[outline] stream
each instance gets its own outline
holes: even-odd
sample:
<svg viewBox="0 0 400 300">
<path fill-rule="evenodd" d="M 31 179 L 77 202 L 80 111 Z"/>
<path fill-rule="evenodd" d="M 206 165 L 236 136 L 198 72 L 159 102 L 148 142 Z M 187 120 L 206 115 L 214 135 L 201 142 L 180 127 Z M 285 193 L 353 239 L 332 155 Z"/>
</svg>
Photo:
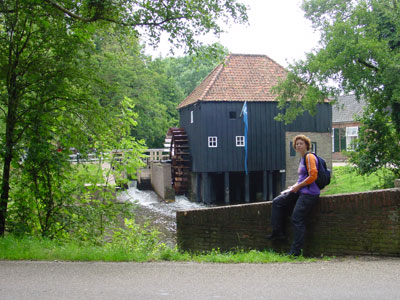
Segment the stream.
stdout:
<svg viewBox="0 0 400 300">
<path fill-rule="evenodd" d="M 176 196 L 174 202 L 167 202 L 160 198 L 155 192 L 138 190 L 134 182 L 128 189 L 119 194 L 118 198 L 123 201 L 130 201 L 137 204 L 135 211 L 135 219 L 137 223 L 142 224 L 149 222 L 151 227 L 159 231 L 160 233 L 160 241 L 172 247 L 176 246 L 176 211 L 192 210 L 207 207 L 203 204 L 189 201 L 185 196 Z"/>
</svg>

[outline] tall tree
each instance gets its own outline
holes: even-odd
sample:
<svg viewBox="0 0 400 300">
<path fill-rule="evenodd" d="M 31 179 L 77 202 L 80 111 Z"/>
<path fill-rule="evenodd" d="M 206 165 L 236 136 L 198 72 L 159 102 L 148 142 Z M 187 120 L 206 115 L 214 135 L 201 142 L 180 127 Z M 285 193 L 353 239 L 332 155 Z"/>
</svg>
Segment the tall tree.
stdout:
<svg viewBox="0 0 400 300">
<path fill-rule="evenodd" d="M 97 27 L 104 27 L 108 24 L 116 24 L 121 28 L 127 28 L 139 34 L 139 29 L 143 30 L 152 43 L 156 44 L 162 32 L 168 32 L 172 43 L 178 46 L 187 45 L 189 50 L 193 49 L 197 46 L 196 35 L 210 32 L 219 33 L 221 29 L 218 23 L 221 19 L 232 19 L 241 22 L 246 20 L 246 8 L 234 0 L 197 0 L 189 1 L 183 0 L 161 1 L 111 0 L 64 0 L 60 1 L 46 0 L 1 0 L 0 5 L 0 105 L 5 126 L 5 134 L 2 140 L 1 155 L 3 165 L 1 177 L 0 204 L 0 236 L 4 235 L 7 207 L 9 199 L 11 167 L 14 159 L 18 157 L 18 150 L 22 149 L 28 128 L 32 126 L 28 117 L 33 111 L 48 114 L 55 110 L 75 115 L 79 125 L 92 123 L 95 127 L 93 108 L 99 107 L 92 96 L 92 90 L 90 68 L 83 68 L 84 56 L 90 53 L 85 49 L 90 46 L 91 41 Z"/>
<path fill-rule="evenodd" d="M 304 61 L 299 61 L 289 66 L 289 76 L 275 89 L 279 93 L 280 107 L 284 110 L 278 118 L 283 119 L 289 122 L 295 118 L 298 113 L 304 110 L 314 111 L 316 102 L 325 100 L 329 95 L 334 97 L 342 93 L 354 93 L 358 99 L 362 98 L 366 100 L 368 106 L 361 120 L 363 124 L 360 131 L 360 137 L 351 156 L 352 161 L 358 165 L 361 173 L 369 173 L 387 165 L 399 176 L 400 157 L 399 155 L 400 129 L 400 76 L 398 63 L 400 56 L 400 9 L 398 0 L 360 0 L 356 1 L 340 0 L 305 0 L 302 6 L 306 17 L 311 20 L 315 29 L 321 31 L 321 37 L 318 49 L 308 54 Z"/>
<path fill-rule="evenodd" d="M 21 157 L 21 151 L 25 148 L 27 139 L 27 130 L 39 122 L 43 124 L 45 119 L 33 117 L 42 114 L 46 116 L 48 120 L 53 113 L 63 111 L 76 112 L 76 109 L 67 109 L 84 105 L 91 106 L 84 88 L 86 75 L 78 67 L 80 61 L 84 61 L 85 43 L 80 42 L 87 34 L 81 27 L 75 26 L 60 16 L 58 12 L 48 13 L 35 1 L 2 1 L 1 6 L 0 67 L 2 71 L 0 76 L 1 93 L 0 97 L 3 113 L 2 118 L 5 124 L 5 135 L 2 139 L 2 151 L 1 156 L 3 165 L 2 172 L 0 208 L 0 236 L 5 232 L 5 220 L 9 195 L 12 163 L 18 161 Z M 77 117 L 88 118 L 81 109 Z M 16 169 L 17 164 L 13 163 Z"/>
<path fill-rule="evenodd" d="M 173 57 L 164 59 L 166 62 L 166 71 L 169 76 L 175 79 L 178 85 L 183 91 L 185 96 L 189 95 L 195 88 L 216 66 L 220 64 L 227 55 L 229 51 L 222 44 L 217 43 L 212 45 L 200 47 L 196 54 L 187 55 L 182 57 Z"/>
<path fill-rule="evenodd" d="M 183 94 L 176 84 L 174 78 L 166 76 L 166 69 L 162 59 L 157 59 L 153 62 L 150 57 L 144 55 L 136 37 L 131 35 L 120 36 L 117 31 L 115 33 L 107 31 L 103 33 L 98 32 L 95 41 L 96 47 L 95 56 L 99 69 L 99 76 L 103 84 L 95 91 L 103 106 L 109 107 L 118 105 L 118 102 L 126 96 L 130 98 L 135 105 L 134 110 L 138 113 L 137 124 L 132 130 L 131 135 L 138 139 L 143 139 L 149 148 L 162 148 L 163 144 L 168 128 L 177 124 L 178 117 L 176 107 L 178 103 L 182 100 Z"/>
</svg>

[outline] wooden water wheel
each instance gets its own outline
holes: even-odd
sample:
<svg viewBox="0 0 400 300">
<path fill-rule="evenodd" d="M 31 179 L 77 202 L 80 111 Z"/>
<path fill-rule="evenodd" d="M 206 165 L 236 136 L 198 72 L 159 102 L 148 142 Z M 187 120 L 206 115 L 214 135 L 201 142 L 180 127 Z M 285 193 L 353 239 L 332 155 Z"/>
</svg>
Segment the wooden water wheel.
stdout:
<svg viewBox="0 0 400 300">
<path fill-rule="evenodd" d="M 190 154 L 189 143 L 187 135 L 183 128 L 169 128 L 166 139 L 170 141 L 170 151 L 172 183 L 176 195 L 185 195 L 187 194 L 190 182 Z"/>
</svg>

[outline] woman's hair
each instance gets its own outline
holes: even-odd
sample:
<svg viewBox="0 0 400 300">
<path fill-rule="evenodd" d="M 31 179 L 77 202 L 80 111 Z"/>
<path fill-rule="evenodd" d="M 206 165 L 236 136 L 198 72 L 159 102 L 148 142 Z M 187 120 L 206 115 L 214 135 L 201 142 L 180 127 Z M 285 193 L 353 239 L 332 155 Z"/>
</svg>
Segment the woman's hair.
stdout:
<svg viewBox="0 0 400 300">
<path fill-rule="evenodd" d="M 307 151 L 309 151 L 311 148 L 311 141 L 307 136 L 303 135 L 298 135 L 293 138 L 293 147 L 296 151 L 296 141 L 299 139 L 305 142 L 305 143 L 307 147 Z"/>
</svg>

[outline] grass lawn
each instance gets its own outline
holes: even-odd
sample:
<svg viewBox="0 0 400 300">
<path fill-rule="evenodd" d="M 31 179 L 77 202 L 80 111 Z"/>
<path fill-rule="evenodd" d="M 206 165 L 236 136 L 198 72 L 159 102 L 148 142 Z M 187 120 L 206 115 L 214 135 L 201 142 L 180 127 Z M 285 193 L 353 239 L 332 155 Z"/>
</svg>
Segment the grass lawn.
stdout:
<svg viewBox="0 0 400 300">
<path fill-rule="evenodd" d="M 217 250 L 196 254 L 185 252 L 181 252 L 176 249 L 166 247 L 154 252 L 149 252 L 141 250 L 136 251 L 121 245 L 108 244 L 101 246 L 79 244 L 72 241 L 63 243 L 53 240 L 43 239 L 31 237 L 17 238 L 11 235 L 7 235 L 0 239 L 0 260 L 41 260 L 52 261 L 56 260 L 69 261 L 95 261 L 124 262 L 128 261 L 135 262 L 170 261 L 187 261 L 207 263 L 244 263 L 311 262 L 317 260 L 314 258 L 306 258 L 302 256 L 296 258 L 271 251 L 247 251 L 241 250 L 229 252 L 222 252 Z M 324 260 L 330 260 L 326 256 Z"/>
<path fill-rule="evenodd" d="M 375 173 L 368 176 L 362 176 L 356 173 L 355 168 L 350 166 L 341 166 L 339 167 L 334 167 L 330 184 L 322 191 L 321 195 L 328 195 L 346 193 L 361 192 L 373 190 L 378 188 L 382 181 L 379 173 L 377 174 Z"/>
</svg>

